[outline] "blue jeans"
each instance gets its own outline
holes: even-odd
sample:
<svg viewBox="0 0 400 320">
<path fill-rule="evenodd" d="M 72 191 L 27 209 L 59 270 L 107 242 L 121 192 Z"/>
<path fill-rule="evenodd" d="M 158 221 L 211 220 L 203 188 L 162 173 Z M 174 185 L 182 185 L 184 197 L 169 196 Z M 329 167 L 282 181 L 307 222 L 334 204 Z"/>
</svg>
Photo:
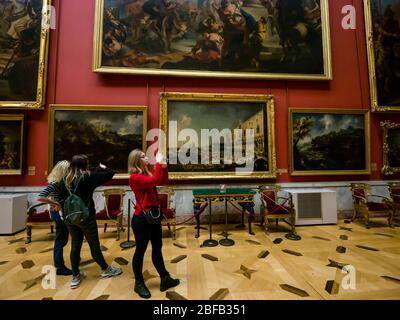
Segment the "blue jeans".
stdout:
<svg viewBox="0 0 400 320">
<path fill-rule="evenodd" d="M 55 222 L 56 228 L 56 232 L 53 251 L 54 265 L 56 269 L 60 269 L 65 268 L 65 264 L 63 256 L 63 249 L 68 242 L 69 232 L 67 227 L 64 222 L 60 219 L 56 219 Z"/>
</svg>

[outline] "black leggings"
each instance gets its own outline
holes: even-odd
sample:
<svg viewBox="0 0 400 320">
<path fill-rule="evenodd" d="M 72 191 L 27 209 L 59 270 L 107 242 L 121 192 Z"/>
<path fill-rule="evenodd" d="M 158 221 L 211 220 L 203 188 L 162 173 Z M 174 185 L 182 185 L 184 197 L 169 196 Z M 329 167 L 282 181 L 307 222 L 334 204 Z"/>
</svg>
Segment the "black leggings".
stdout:
<svg viewBox="0 0 400 320">
<path fill-rule="evenodd" d="M 132 219 L 132 228 L 135 236 L 136 244 L 136 249 L 133 258 L 132 262 L 133 270 L 135 276 L 135 280 L 140 282 L 144 282 L 143 275 L 143 263 L 144 257 L 149 241 L 151 241 L 152 247 L 152 260 L 155 267 L 161 278 L 162 277 L 168 275 L 168 273 L 165 267 L 163 258 L 162 253 L 162 231 L 161 224 L 151 225 L 148 224 L 145 218 L 142 214 L 137 215 L 139 216 L 134 215 Z"/>
<path fill-rule="evenodd" d="M 84 235 L 89 245 L 92 257 L 101 268 L 103 270 L 107 269 L 108 265 L 105 260 L 100 247 L 97 224 L 95 218 L 90 217 L 88 221 L 84 224 L 82 226 L 68 225 L 68 228 L 72 239 L 71 244 L 71 251 L 70 256 L 73 276 L 79 275 L 80 254 L 83 242 Z"/>
</svg>

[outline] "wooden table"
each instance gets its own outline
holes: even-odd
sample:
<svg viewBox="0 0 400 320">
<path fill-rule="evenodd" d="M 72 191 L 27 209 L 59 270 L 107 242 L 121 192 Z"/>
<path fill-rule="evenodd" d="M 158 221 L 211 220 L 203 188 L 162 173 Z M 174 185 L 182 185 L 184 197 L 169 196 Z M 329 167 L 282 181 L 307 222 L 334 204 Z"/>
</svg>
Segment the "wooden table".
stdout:
<svg viewBox="0 0 400 320">
<path fill-rule="evenodd" d="M 200 234 L 200 215 L 207 205 L 209 209 L 209 225 L 210 239 L 203 241 L 203 246 L 213 247 L 218 245 L 217 241 L 212 239 L 212 225 L 211 223 L 212 203 L 225 203 L 225 230 L 224 232 L 225 238 L 219 241 L 219 244 L 226 246 L 230 246 L 234 245 L 234 241 L 232 239 L 228 239 L 227 224 L 227 202 L 236 202 L 242 207 L 242 224 L 236 227 L 244 227 L 244 214 L 246 210 L 249 212 L 248 220 L 249 228 L 249 233 L 254 235 L 251 229 L 251 217 L 254 216 L 254 198 L 256 191 L 249 188 L 228 188 L 222 191 L 221 189 L 213 188 L 209 188 L 205 189 L 193 189 L 194 205 L 194 209 L 197 225 L 197 231 L 196 238 L 198 238 Z"/>
</svg>

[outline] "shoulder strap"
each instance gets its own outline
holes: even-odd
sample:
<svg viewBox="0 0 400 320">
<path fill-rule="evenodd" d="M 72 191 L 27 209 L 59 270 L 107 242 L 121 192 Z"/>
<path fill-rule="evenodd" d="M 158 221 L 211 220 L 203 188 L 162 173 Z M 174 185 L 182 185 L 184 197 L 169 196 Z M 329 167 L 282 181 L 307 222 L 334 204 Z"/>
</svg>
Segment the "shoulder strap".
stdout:
<svg viewBox="0 0 400 320">
<path fill-rule="evenodd" d="M 83 175 L 84 174 L 80 175 L 77 182 L 76 183 L 73 193 L 75 194 L 80 181 L 81 181 L 81 180 L 83 176 Z"/>
<path fill-rule="evenodd" d="M 71 190 L 67 185 L 66 180 L 65 182 L 65 177 L 63 177 L 64 184 L 69 193 L 69 195 L 75 194 L 80 181 L 81 181 L 82 176 L 83 175 L 79 176 L 78 180 L 73 191 L 71 191 Z"/>
</svg>

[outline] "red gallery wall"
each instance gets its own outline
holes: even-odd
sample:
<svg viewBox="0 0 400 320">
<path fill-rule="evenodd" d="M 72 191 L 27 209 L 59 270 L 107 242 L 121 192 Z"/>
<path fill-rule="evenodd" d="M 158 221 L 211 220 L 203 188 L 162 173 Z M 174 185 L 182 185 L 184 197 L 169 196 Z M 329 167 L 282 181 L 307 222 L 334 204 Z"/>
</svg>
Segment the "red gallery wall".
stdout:
<svg viewBox="0 0 400 320">
<path fill-rule="evenodd" d="M 45 184 L 46 171 L 48 158 L 48 104 L 137 105 L 147 105 L 149 109 L 148 128 L 158 127 L 159 119 L 159 92 L 193 92 L 273 94 L 276 99 L 276 129 L 277 163 L 278 169 L 288 169 L 288 108 L 338 108 L 369 109 L 370 105 L 367 61 L 362 0 L 329 0 L 333 70 L 333 80 L 329 82 L 245 80 L 206 78 L 185 78 L 98 74 L 92 73 L 92 56 L 95 0 L 55 0 L 54 4 L 57 12 L 57 29 L 51 31 L 49 62 L 47 101 L 45 111 L 11 111 L 6 113 L 24 113 L 27 118 L 27 138 L 24 176 L 0 176 L 0 186 L 41 186 Z M 330 176 L 292 177 L 286 173 L 278 175 L 276 182 L 370 180 L 386 179 L 379 173 L 382 165 L 381 136 L 379 122 L 385 119 L 400 120 L 400 114 L 371 114 L 371 162 L 377 166 L 371 175 L 355 176 Z M 354 5 L 357 13 L 357 30 L 344 30 L 341 25 L 342 9 L 344 5 Z M 28 175 L 28 167 L 35 167 L 35 175 Z M 127 184 L 126 180 L 117 183 Z"/>
</svg>

